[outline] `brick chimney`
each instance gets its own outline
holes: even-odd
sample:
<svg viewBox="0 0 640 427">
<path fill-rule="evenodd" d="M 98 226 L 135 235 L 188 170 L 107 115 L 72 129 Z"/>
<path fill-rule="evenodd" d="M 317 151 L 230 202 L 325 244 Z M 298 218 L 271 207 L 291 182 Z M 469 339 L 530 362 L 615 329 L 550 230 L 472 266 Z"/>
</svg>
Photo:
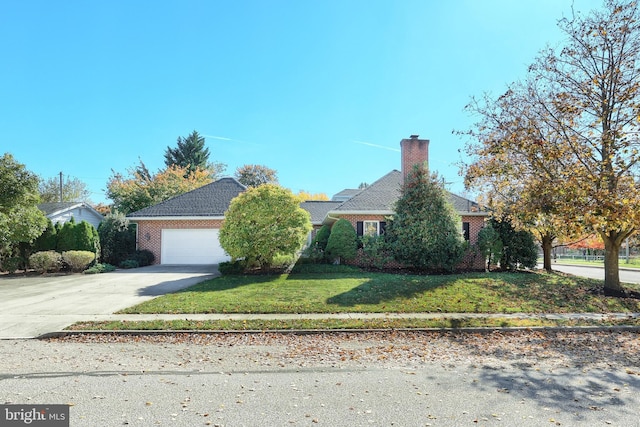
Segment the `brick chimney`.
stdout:
<svg viewBox="0 0 640 427">
<path fill-rule="evenodd" d="M 429 140 L 425 139 L 419 139 L 419 135 L 412 135 L 407 139 L 402 139 L 400 143 L 401 147 L 401 156 L 402 160 L 401 164 L 401 168 L 403 175 L 403 179 L 406 181 L 408 175 L 414 165 L 418 164 L 422 165 L 425 169 L 428 169 L 428 152 Z"/>
</svg>

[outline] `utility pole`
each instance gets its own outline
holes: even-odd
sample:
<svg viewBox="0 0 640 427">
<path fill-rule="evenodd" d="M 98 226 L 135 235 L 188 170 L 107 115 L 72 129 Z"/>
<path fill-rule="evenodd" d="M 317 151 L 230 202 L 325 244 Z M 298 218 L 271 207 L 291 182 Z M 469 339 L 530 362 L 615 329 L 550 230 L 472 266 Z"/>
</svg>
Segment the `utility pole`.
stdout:
<svg viewBox="0 0 640 427">
<path fill-rule="evenodd" d="M 62 203 L 63 201 L 63 174 L 62 170 L 59 174 L 59 202 Z"/>
</svg>

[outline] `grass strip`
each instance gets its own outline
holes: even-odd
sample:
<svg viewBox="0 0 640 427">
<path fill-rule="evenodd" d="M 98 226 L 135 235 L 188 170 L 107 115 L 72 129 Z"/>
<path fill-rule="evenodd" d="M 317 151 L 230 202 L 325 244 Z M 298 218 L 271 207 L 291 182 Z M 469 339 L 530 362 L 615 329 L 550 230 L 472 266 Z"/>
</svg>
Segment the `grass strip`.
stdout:
<svg viewBox="0 0 640 427">
<path fill-rule="evenodd" d="M 568 327 L 591 326 L 640 326 L 640 319 L 597 320 L 577 319 L 579 320 L 546 319 L 480 318 L 468 319 L 441 318 L 443 319 L 324 319 L 266 320 L 255 319 L 249 320 L 226 320 L 204 321 L 180 320 L 165 321 L 161 320 L 149 321 L 116 321 L 94 322 L 80 322 L 70 326 L 67 330 L 115 331 L 128 330 L 139 330 L 143 331 L 156 330 L 178 331 L 189 330 L 221 330 L 258 330 L 262 331 L 277 330 L 302 330 L 306 329 L 329 330 L 352 329 L 394 329 L 455 328 L 532 327 Z"/>
</svg>

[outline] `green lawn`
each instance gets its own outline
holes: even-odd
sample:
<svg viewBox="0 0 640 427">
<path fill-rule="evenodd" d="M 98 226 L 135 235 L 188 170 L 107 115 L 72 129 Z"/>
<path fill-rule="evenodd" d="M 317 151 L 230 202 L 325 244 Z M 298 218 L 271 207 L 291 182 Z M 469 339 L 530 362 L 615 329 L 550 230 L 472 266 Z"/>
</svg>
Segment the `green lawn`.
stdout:
<svg viewBox="0 0 640 427">
<path fill-rule="evenodd" d="M 503 317 L 464 319 L 447 318 L 446 313 L 552 313 L 575 312 L 607 313 L 614 312 L 640 312 L 640 300 L 628 300 L 595 295 L 592 290 L 603 286 L 601 281 L 574 277 L 557 273 L 549 274 L 541 272 L 499 273 L 476 273 L 449 275 L 421 275 L 376 273 L 345 266 L 311 266 L 296 267 L 292 274 L 275 276 L 227 276 L 214 279 L 176 293 L 164 296 L 125 310 L 120 313 L 339 313 L 352 312 L 407 313 L 422 312 L 443 313 L 443 319 L 332 319 L 191 321 L 191 320 L 122 322 L 89 322 L 79 323 L 69 328 L 75 330 L 264 330 L 301 329 L 356 329 L 371 328 L 390 329 L 413 328 L 512 327 L 557 326 L 630 325 L 640 326 L 640 319 L 610 320 L 599 321 L 587 320 L 516 319 Z M 640 290 L 639 285 L 626 285 L 630 289 Z"/>
<path fill-rule="evenodd" d="M 176 293 L 167 295 L 127 309 L 120 313 L 317 313 L 368 312 L 513 313 L 594 312 L 598 313 L 617 312 L 640 312 L 640 301 L 595 296 L 590 290 L 602 285 L 601 281 L 556 274 L 523 272 L 517 273 L 477 273 L 446 275 L 417 275 L 368 272 L 345 266 L 305 266 L 289 275 L 259 276 L 226 276 L 217 278 Z M 640 287 L 627 285 L 637 291 Z"/>
</svg>

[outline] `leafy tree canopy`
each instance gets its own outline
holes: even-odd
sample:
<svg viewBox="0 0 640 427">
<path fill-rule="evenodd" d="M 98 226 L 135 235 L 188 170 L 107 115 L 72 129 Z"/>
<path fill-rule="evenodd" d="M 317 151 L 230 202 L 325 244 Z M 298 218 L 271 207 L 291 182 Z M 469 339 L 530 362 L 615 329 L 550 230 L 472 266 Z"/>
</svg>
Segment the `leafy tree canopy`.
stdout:
<svg viewBox="0 0 640 427">
<path fill-rule="evenodd" d="M 193 173 L 188 173 L 186 168 L 171 166 L 154 174 L 150 173 L 141 160 L 138 166 L 128 170 L 128 176 L 113 172 L 107 184 L 107 195 L 113 202 L 114 210 L 126 214 L 151 206 L 173 197 L 200 187 L 213 181 L 208 172 L 197 168 Z"/>
<path fill-rule="evenodd" d="M 301 248 L 312 228 L 309 213 L 298 206 L 301 201 L 288 190 L 274 184 L 266 184 L 251 188 L 233 199 L 229 208 L 225 215 L 225 219 L 219 235 L 221 245 L 229 255 L 236 259 L 244 258 L 248 265 L 254 265 L 258 267 L 270 267 L 277 254 L 293 254 Z"/>
<path fill-rule="evenodd" d="M 41 179 L 39 183 L 40 203 L 63 202 L 78 202 L 82 201 L 86 202 L 90 202 L 91 193 L 84 182 L 77 178 L 66 177 L 63 181 L 62 186 L 62 200 L 60 200 L 60 181 L 59 177 L 53 177 L 46 179 Z"/>
<path fill-rule="evenodd" d="M 584 15 L 577 15 L 559 20 L 559 27 L 566 37 L 565 41 L 558 49 L 547 48 L 541 52 L 530 67 L 525 81 L 511 84 L 508 91 L 496 99 L 486 98 L 473 108 L 481 118 L 470 133 L 477 142 L 470 153 L 480 160 L 471 167 L 472 174 L 481 177 L 489 175 L 500 176 L 503 182 L 513 180 L 541 207 L 533 212 L 552 213 L 562 223 L 576 223 L 601 235 L 605 248 L 605 291 L 620 292 L 618 256 L 622 242 L 634 233 L 640 220 L 640 192 L 636 189 L 639 179 L 640 141 L 637 137 L 640 127 L 640 13 L 637 2 L 618 0 L 605 0 L 603 9 Z"/>
<path fill-rule="evenodd" d="M 329 197 L 324 193 L 310 193 L 303 190 L 301 190 L 295 195 L 298 197 L 303 201 L 328 201 Z"/>
<path fill-rule="evenodd" d="M 0 159 L 0 253 L 8 251 L 11 247 L 21 243 L 29 243 L 34 241 L 45 229 L 47 225 L 47 220 L 45 216 L 37 207 L 39 201 L 38 186 L 38 177 L 26 169 L 24 165 L 17 162 L 11 154 L 5 153 Z"/>
<path fill-rule="evenodd" d="M 239 182 L 247 187 L 256 187 L 263 184 L 278 184 L 277 171 L 262 165 L 254 165 L 248 164 L 237 168 L 235 175 L 235 177 Z"/>
</svg>

